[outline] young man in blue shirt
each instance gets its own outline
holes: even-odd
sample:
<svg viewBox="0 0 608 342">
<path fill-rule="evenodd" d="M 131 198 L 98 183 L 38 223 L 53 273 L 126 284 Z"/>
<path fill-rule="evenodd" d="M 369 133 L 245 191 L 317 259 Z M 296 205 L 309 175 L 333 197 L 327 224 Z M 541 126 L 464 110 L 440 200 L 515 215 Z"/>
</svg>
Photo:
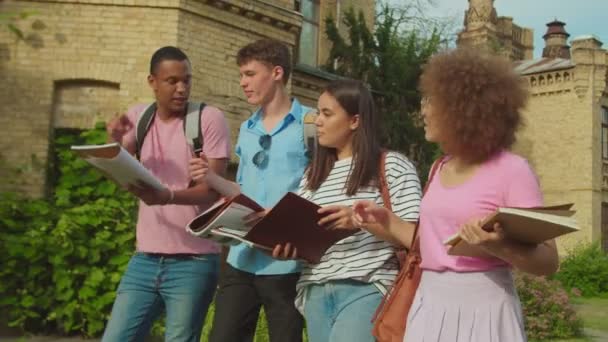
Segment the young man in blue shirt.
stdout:
<svg viewBox="0 0 608 342">
<path fill-rule="evenodd" d="M 249 103 L 260 107 L 241 125 L 235 152 L 240 158 L 236 179 L 242 192 L 266 208 L 273 207 L 286 192 L 296 190 L 308 163 L 304 139 L 304 115 L 311 109 L 301 105 L 298 100 L 289 96 L 286 86 L 291 70 L 291 58 L 288 48 L 278 41 L 263 39 L 243 47 L 236 56 L 240 71 L 240 84 Z M 262 251 L 241 244 L 230 248 L 226 267 L 221 275 L 220 284 L 216 297 L 216 310 L 210 338 L 211 342 L 253 341 L 259 313 L 262 305 L 266 314 L 271 341 L 289 342 L 302 340 L 303 318 L 293 305 L 296 294 L 295 286 L 299 276 L 299 264 L 295 261 L 278 261 Z"/>
</svg>

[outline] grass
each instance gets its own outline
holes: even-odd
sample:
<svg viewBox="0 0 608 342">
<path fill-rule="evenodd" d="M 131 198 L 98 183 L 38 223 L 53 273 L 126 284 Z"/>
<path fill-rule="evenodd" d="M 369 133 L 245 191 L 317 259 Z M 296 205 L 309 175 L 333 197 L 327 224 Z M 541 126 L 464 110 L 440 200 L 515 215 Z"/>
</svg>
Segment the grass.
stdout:
<svg viewBox="0 0 608 342">
<path fill-rule="evenodd" d="M 262 309 L 259 317 L 255 335 L 254 342 L 265 342 L 269 341 L 268 329 L 265 314 L 263 309 Z M 208 341 L 214 315 L 215 309 L 214 303 L 212 303 L 208 311 L 208 312 L 203 329 L 203 332 L 201 337 L 201 341 Z M 307 342 L 307 337 L 305 331 L 303 334 L 303 342 Z"/>
<path fill-rule="evenodd" d="M 606 341 L 608 336 L 608 298 L 580 298 L 572 298 L 572 300 L 578 313 L 583 320 L 584 328 L 586 331 L 586 336 L 580 338 L 559 340 L 559 342 L 579 342 L 602 341 Z"/>
<path fill-rule="evenodd" d="M 269 341 L 268 331 L 267 324 L 265 316 L 263 309 L 262 309 L 259 317 L 255 335 L 254 342 L 262 342 Z M 203 330 L 201 341 L 208 341 L 211 328 L 215 311 L 215 306 L 213 302 L 208 311 Z"/>
<path fill-rule="evenodd" d="M 573 301 L 577 311 L 583 319 L 585 328 L 601 331 L 608 334 L 608 298 L 574 298 Z"/>
</svg>

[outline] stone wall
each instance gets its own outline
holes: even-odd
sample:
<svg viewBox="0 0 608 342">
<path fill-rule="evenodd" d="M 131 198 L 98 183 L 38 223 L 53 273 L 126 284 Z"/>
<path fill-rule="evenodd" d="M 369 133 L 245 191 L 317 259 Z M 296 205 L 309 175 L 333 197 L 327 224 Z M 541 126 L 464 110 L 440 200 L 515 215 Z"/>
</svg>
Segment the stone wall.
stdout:
<svg viewBox="0 0 608 342">
<path fill-rule="evenodd" d="M 0 12 L 34 11 L 36 15 L 19 24 L 25 34 L 25 40 L 18 40 L 3 27 L 0 31 L 0 43 L 4 52 L 0 64 L 3 80 L 0 86 L 0 104 L 3 112 L 0 116 L 0 126 L 3 132 L 0 136 L 0 178 L 8 180 L 0 184 L 1 189 L 13 188 L 35 195 L 43 194 L 49 141 L 54 127 L 69 127 L 90 128 L 95 120 L 81 116 L 92 115 L 105 120 L 116 112 L 125 110 L 130 103 L 150 100 L 150 94 L 146 82 L 148 58 L 158 46 L 177 44 L 177 28 L 178 12 L 177 8 L 168 8 L 174 1 L 157 1 L 157 7 L 127 5 L 128 1 L 89 1 L 85 3 L 73 1 L 11 1 L 0 3 Z M 88 111 L 78 115 L 72 111 L 76 108 L 87 107 L 89 101 L 93 101 Z M 18 179 L 8 179 L 15 169 L 20 169 L 22 173 Z M 102 95 L 99 99 L 93 100 L 92 92 Z"/>
<path fill-rule="evenodd" d="M 1 128 L 0 145 L 0 190 L 12 189 L 38 196 L 44 194 L 49 145 L 55 128 L 91 128 L 95 122 L 106 120 L 134 103 L 153 101 L 153 96 L 146 82 L 151 54 L 161 46 L 174 45 L 183 49 L 193 62 L 193 80 L 192 97 L 223 109 L 229 121 L 234 140 L 240 123 L 254 110 L 246 102 L 239 85 L 235 56 L 240 47 L 262 37 L 275 38 L 287 44 L 293 52 L 298 44 L 302 15 L 294 11 L 295 0 L 268 0 L 262 1 L 240 0 L 221 1 L 213 0 L 59 0 L 51 1 L 0 1 L 0 12 L 35 12 L 33 16 L 17 23 L 26 36 L 22 41 L 4 27 L 0 28 L 0 73 L 4 79 L 0 86 Z M 316 75 L 305 69 L 294 73 L 299 85 L 292 92 L 309 104 L 314 104 L 319 91 L 328 81 L 326 75 Z M 374 0 L 359 1 L 341 1 L 343 10 L 352 4 L 357 8 L 364 8 L 367 17 L 373 22 Z M 321 20 L 330 12 L 337 13 L 337 0 L 327 0 L 320 3 Z M 319 61 L 326 57 L 329 45 L 323 31 L 319 38 Z"/>
<path fill-rule="evenodd" d="M 558 242 L 562 250 L 566 250 L 578 243 L 596 241 L 607 239 L 607 229 L 602 227 L 602 203 L 608 203 L 606 192 L 608 185 L 603 182 L 604 175 L 601 145 L 601 106 L 608 104 L 607 84 L 606 73 L 608 62 L 605 58 L 605 52 L 598 44 L 590 45 L 586 42 L 573 42 L 573 61 L 576 66 L 565 69 L 541 72 L 526 76 L 531 94 L 528 106 L 524 114 L 525 124 L 519 135 L 515 150 L 528 158 L 539 177 L 547 205 L 571 202 L 575 203 L 576 216 L 582 231 L 559 238 Z"/>
<path fill-rule="evenodd" d="M 532 97 L 524 114 L 526 126 L 520 131 L 515 151 L 526 157 L 537 174 L 542 187 L 545 203 L 549 205 L 573 202 L 577 211 L 576 217 L 583 229 L 578 233 L 568 235 L 558 240 L 561 247 L 570 246 L 572 241 L 592 241 L 592 227 L 597 223 L 593 206 L 592 140 L 588 133 L 593 129 L 592 113 L 588 99 L 579 99 L 574 92 L 572 78 L 562 84 L 560 89 L 550 94 L 541 86 L 531 87 Z M 576 130 L 570 129 L 577 126 Z"/>
</svg>

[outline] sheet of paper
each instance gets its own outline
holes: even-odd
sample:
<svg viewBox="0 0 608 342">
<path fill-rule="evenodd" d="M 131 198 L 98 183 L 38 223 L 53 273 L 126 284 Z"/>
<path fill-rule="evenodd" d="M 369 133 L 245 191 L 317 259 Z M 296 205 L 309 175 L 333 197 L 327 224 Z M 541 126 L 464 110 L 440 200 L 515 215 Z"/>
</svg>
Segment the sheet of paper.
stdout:
<svg viewBox="0 0 608 342">
<path fill-rule="evenodd" d="M 214 228 L 223 227 L 229 229 L 240 231 L 245 233 L 249 231 L 250 227 L 246 226 L 243 220 L 245 216 L 247 216 L 255 211 L 250 208 L 245 206 L 237 203 L 232 203 L 221 215 L 211 222 L 209 223 L 208 227 Z"/>
<path fill-rule="evenodd" d="M 114 158 L 101 158 L 90 156 L 83 158 L 88 162 L 100 170 L 122 186 L 125 186 L 129 184 L 137 186 L 138 183 L 144 183 L 160 191 L 165 188 L 156 177 L 122 147 L 119 153 Z M 72 150 L 79 151 L 92 151 L 95 146 L 72 146 Z M 98 146 L 101 148 L 105 148 L 113 144 Z"/>
</svg>

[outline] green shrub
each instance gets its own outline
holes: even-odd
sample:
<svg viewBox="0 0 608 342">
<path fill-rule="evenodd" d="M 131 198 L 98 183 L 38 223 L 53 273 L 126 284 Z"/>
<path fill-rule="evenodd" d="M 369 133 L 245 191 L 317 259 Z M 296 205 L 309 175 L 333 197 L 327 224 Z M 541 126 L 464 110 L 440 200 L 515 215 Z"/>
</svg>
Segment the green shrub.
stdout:
<svg viewBox="0 0 608 342">
<path fill-rule="evenodd" d="M 537 277 L 521 273 L 516 274 L 515 282 L 522 306 L 527 334 L 529 339 L 534 340 L 540 340 L 566 338 L 576 337 L 582 335 L 582 321 L 577 315 L 570 301 L 569 295 L 563 288 L 559 282 L 541 277 Z"/>
<path fill-rule="evenodd" d="M 8 325 L 36 333 L 49 332 L 72 335 L 98 336 L 102 331 L 111 309 L 117 285 L 134 248 L 136 202 L 133 196 L 122 190 L 68 150 L 71 144 L 96 144 L 105 142 L 105 131 L 102 124 L 95 129 L 78 134 L 67 132 L 58 135 L 54 145 L 57 158 L 52 167 L 53 192 L 50 199 L 28 199 L 12 194 L 1 194 L 0 199 L 0 262 L 3 266 L 0 270 L 0 304 L 4 315 L 8 316 Z"/>
<path fill-rule="evenodd" d="M 7 316 L 9 325 L 43 332 L 47 326 L 46 317 L 52 302 L 53 289 L 51 285 L 52 281 L 52 274 L 49 270 L 50 264 L 48 258 L 49 250 L 53 248 L 47 245 L 48 235 L 53 230 L 55 215 L 54 210 L 50 204 L 41 200 L 24 199 L 15 194 L 5 193 L 0 195 L 0 252 L 0 300 L 1 314 Z"/>
<path fill-rule="evenodd" d="M 608 296 L 608 254 L 602 250 L 599 243 L 582 244 L 569 251 L 569 252 L 561 262 L 560 269 L 553 278 L 558 280 L 569 290 L 579 291 L 585 297 Z"/>
</svg>

